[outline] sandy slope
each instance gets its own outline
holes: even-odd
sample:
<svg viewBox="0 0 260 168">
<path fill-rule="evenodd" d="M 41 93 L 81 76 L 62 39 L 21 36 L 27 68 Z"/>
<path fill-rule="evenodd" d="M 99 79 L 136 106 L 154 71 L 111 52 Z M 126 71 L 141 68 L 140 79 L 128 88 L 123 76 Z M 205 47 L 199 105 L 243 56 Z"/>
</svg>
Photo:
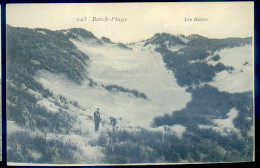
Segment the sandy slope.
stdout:
<svg viewBox="0 0 260 168">
<path fill-rule="evenodd" d="M 244 45 L 246 46 L 232 48 L 228 48 L 221 50 L 214 54 L 220 54 L 220 60 L 217 62 L 220 62 L 227 66 L 233 66 L 235 70 L 230 73 L 226 72 L 228 71 L 223 71 L 217 74 L 216 76 L 210 84 L 211 85 L 218 88 L 221 91 L 226 91 L 232 93 L 239 92 L 252 91 L 253 89 L 253 65 L 252 46 L 250 45 Z M 247 62 L 249 64 L 244 64 Z"/>
<path fill-rule="evenodd" d="M 92 115 L 92 114 L 96 107 L 99 107 L 104 120 L 108 120 L 109 116 L 113 116 L 117 118 L 122 118 L 123 123 L 129 126 L 149 126 L 153 118 L 165 114 L 165 113 L 170 114 L 174 111 L 185 107 L 186 103 L 191 100 L 191 95 L 185 91 L 185 89 L 178 86 L 174 77 L 170 71 L 166 70 L 161 56 L 152 49 L 142 49 L 142 44 L 139 43 L 132 46 L 133 50 L 122 49 L 108 44 L 104 46 L 90 45 L 86 42 L 72 41 L 78 48 L 78 49 L 87 54 L 90 58 L 89 66 L 87 68 L 88 76 L 100 85 L 92 88 L 88 86 L 88 81 L 86 81 L 81 85 L 76 84 L 68 79 L 66 76 L 56 74 L 52 74 L 46 71 L 42 71 L 38 72 L 36 80 L 43 84 L 44 87 L 53 91 L 54 93 L 63 95 L 73 100 L 78 101 L 80 105 L 89 107 L 86 112 Z M 145 94 L 148 98 L 148 100 L 137 98 L 126 93 L 112 93 L 99 86 L 102 84 L 106 85 L 115 84 L 128 89 L 134 89 Z"/>
</svg>

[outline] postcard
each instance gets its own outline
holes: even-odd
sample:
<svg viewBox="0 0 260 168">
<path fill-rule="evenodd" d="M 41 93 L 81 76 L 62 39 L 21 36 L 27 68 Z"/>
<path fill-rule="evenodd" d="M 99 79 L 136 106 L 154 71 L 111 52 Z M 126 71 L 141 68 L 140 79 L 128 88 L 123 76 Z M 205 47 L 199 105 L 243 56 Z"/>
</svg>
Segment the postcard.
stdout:
<svg viewBox="0 0 260 168">
<path fill-rule="evenodd" d="M 7 153 L 8 165 L 118 165 L 214 163 L 233 162 L 250 162 L 255 160 L 254 101 L 254 2 L 189 2 L 181 3 L 89 3 L 75 4 L 71 3 L 35 4 L 6 4 L 6 61 Z"/>
</svg>

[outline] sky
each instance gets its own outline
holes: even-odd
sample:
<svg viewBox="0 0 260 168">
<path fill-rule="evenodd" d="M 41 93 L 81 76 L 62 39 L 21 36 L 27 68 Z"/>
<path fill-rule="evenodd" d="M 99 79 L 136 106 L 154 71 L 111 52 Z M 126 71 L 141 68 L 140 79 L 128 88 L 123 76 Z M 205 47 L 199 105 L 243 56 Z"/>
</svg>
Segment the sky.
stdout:
<svg viewBox="0 0 260 168">
<path fill-rule="evenodd" d="M 138 41 L 150 38 L 156 33 L 166 32 L 173 34 L 185 34 L 183 35 L 197 34 L 211 38 L 242 37 L 248 37 L 253 36 L 254 28 L 254 2 L 172 2 L 170 3 L 109 3 L 61 4 L 8 4 L 6 10 L 7 19 L 6 20 L 7 24 L 16 27 L 41 28 L 46 28 L 52 30 L 56 30 L 72 28 L 83 28 L 91 32 L 99 38 L 104 36 L 109 38 L 114 42 L 121 42 L 126 43 Z M 115 16 L 124 22 L 112 20 L 104 21 L 93 21 L 93 18 L 107 18 L 111 19 Z M 195 17 L 202 18 L 208 21 L 194 21 Z M 185 21 L 185 18 L 191 18 L 193 21 Z M 81 18 L 85 21 L 76 21 Z"/>
</svg>

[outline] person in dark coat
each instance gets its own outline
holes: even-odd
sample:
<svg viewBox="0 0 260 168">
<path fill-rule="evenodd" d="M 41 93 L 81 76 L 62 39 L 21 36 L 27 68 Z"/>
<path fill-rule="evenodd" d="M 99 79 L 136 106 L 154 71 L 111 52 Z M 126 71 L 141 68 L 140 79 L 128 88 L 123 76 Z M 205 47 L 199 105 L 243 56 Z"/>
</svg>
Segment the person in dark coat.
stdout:
<svg viewBox="0 0 260 168">
<path fill-rule="evenodd" d="M 98 107 L 94 113 L 94 117 L 95 127 L 95 131 L 98 131 L 99 127 L 99 124 L 101 120 L 99 109 Z"/>
</svg>

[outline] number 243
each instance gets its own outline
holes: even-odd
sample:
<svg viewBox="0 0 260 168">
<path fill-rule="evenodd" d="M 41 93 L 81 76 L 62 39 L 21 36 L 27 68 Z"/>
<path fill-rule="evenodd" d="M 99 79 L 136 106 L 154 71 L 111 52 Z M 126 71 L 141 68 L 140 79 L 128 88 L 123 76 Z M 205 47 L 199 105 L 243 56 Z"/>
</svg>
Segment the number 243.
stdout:
<svg viewBox="0 0 260 168">
<path fill-rule="evenodd" d="M 87 17 L 83 17 L 81 18 L 77 18 L 77 21 L 86 21 L 87 19 Z"/>
</svg>

